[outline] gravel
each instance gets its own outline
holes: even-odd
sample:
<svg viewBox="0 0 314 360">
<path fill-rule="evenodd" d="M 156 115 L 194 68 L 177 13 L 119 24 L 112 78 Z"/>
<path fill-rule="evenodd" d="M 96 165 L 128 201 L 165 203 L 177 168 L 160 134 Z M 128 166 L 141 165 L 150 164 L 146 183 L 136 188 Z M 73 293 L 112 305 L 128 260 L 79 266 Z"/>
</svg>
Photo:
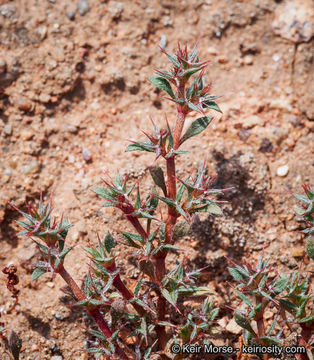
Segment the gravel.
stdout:
<svg viewBox="0 0 314 360">
<path fill-rule="evenodd" d="M 90 8 L 88 0 L 80 0 L 77 4 L 77 8 L 81 16 L 83 16 L 87 13 L 89 12 Z"/>
<path fill-rule="evenodd" d="M 12 125 L 10 124 L 6 124 L 4 127 L 3 132 L 4 130 L 5 135 L 6 135 L 10 136 L 12 133 Z"/>
</svg>

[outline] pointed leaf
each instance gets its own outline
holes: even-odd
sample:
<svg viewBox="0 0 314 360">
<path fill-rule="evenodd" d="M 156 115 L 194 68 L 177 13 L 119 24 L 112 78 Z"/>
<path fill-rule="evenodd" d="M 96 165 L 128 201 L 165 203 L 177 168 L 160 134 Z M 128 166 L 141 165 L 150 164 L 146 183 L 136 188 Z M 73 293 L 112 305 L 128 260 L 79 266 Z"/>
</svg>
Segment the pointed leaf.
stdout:
<svg viewBox="0 0 314 360">
<path fill-rule="evenodd" d="M 204 101 L 203 103 L 207 108 L 212 109 L 218 112 L 222 113 L 222 112 L 217 103 L 213 101 Z"/>
<path fill-rule="evenodd" d="M 165 78 L 161 77 L 150 77 L 148 78 L 151 83 L 160 89 L 167 92 L 173 99 L 175 96 L 172 89 L 170 84 Z"/>
<path fill-rule="evenodd" d="M 111 234 L 109 231 L 105 238 L 104 243 L 105 248 L 108 253 L 108 255 L 115 246 L 115 242 L 114 239 Z"/>
<path fill-rule="evenodd" d="M 161 167 L 157 166 L 150 166 L 148 169 L 153 180 L 156 185 L 161 188 L 165 196 L 167 195 L 167 191 L 166 184 L 163 171 Z"/>
<path fill-rule="evenodd" d="M 39 277 L 47 272 L 46 269 L 38 268 L 34 269 L 34 270 L 32 274 L 32 281 L 34 281 L 39 278 Z"/>
<path fill-rule="evenodd" d="M 180 143 L 182 144 L 183 142 L 192 137 L 200 133 L 205 130 L 212 120 L 214 118 L 212 117 L 205 116 L 197 119 L 194 121 L 193 122 L 181 139 Z"/>
</svg>

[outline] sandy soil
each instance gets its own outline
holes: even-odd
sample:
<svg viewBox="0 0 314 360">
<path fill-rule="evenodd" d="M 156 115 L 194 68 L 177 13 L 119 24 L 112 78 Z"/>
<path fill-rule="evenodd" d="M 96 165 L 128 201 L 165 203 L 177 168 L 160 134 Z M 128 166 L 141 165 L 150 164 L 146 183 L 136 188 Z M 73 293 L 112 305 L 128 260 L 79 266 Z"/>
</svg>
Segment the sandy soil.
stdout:
<svg viewBox="0 0 314 360">
<path fill-rule="evenodd" d="M 170 121 L 174 119 L 174 108 L 147 80 L 155 68 L 168 66 L 166 57 L 159 52 L 158 44 L 174 52 L 177 41 L 192 46 L 199 35 L 203 34 L 199 47 L 201 59 L 211 59 L 208 75 L 214 94 L 226 94 L 219 103 L 224 115 L 217 116 L 209 129 L 186 146 L 190 153 L 183 162 L 179 161 L 180 175 L 190 172 L 206 157 L 210 175 L 218 174 L 218 185 L 236 187 L 225 196 L 229 202 L 224 208 L 224 217 L 200 217 L 195 224 L 191 235 L 179 241 L 181 246 L 189 250 L 191 267 L 209 266 L 201 281 L 218 293 L 214 300 L 218 305 L 235 304 L 234 294 L 225 284 L 230 278 L 226 270 L 226 255 L 236 260 L 258 258 L 263 246 L 270 263 L 287 272 L 298 269 L 304 274 L 314 267 L 305 254 L 303 236 L 295 231 L 303 226 L 294 215 L 294 200 L 285 190 L 301 193 L 301 183 L 314 185 L 313 138 L 314 115 L 313 94 L 314 73 L 313 56 L 313 1 L 234 0 L 136 1 L 112 1 L 90 0 L 87 8 L 87 1 L 29 0 L 1 1 L 0 10 L 0 268 L 12 263 L 18 266 L 20 296 L 19 304 L 12 314 L 5 314 L 12 301 L 4 283 L 5 275 L 0 275 L 0 302 L 1 320 L 7 328 L 16 330 L 23 342 L 21 359 L 88 359 L 83 350 L 90 340 L 85 331 L 92 321 L 85 313 L 67 308 L 68 299 L 60 290 L 63 281 L 44 276 L 35 284 L 31 283 L 31 266 L 38 256 L 35 246 L 28 240 L 17 238 L 15 221 L 19 215 L 7 205 L 11 201 L 22 207 L 25 200 L 37 202 L 41 190 L 46 196 L 53 194 L 56 213 L 64 211 L 74 226 L 69 232 L 68 243 L 77 245 L 67 260 L 67 267 L 77 280 L 83 279 L 87 266 L 83 250 L 88 241 L 96 242 L 96 230 L 102 234 L 126 226 L 120 213 L 102 207 L 102 201 L 90 190 L 101 182 L 103 171 L 129 173 L 131 179 L 140 179 L 143 191 L 149 188 L 148 168 L 152 160 L 149 154 L 125 153 L 127 139 L 141 139 L 140 129 L 150 130 L 149 116 L 162 123 L 166 113 Z M 222 308 L 221 313 L 224 342 L 231 343 L 236 339 L 238 330 L 229 325 L 233 313 Z M 136 278 L 138 271 L 128 256 L 127 250 L 121 246 L 119 263 L 126 278 Z M 299 5 L 294 19 L 289 19 L 295 3 Z M 277 176 L 279 167 L 285 176 Z"/>
</svg>

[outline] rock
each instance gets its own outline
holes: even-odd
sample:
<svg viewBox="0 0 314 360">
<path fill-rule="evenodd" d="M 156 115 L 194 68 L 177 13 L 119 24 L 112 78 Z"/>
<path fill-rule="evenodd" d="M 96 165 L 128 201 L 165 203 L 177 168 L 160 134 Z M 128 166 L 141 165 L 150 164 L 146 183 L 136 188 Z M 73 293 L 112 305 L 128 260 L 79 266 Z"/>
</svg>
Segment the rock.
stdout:
<svg viewBox="0 0 314 360">
<path fill-rule="evenodd" d="M 282 166 L 278 168 L 277 169 L 277 176 L 281 177 L 285 177 L 288 174 L 289 170 L 289 166 L 287 165 L 283 165 L 285 166 Z"/>
<path fill-rule="evenodd" d="M 305 253 L 305 250 L 303 246 L 297 246 L 299 247 L 294 247 L 291 252 L 291 254 L 294 258 L 303 257 Z"/>
<path fill-rule="evenodd" d="M 244 129 L 250 129 L 256 126 L 264 126 L 264 120 L 258 116 L 254 115 L 252 115 L 248 117 L 244 119 L 243 118 L 242 125 Z"/>
<path fill-rule="evenodd" d="M 108 12 L 111 14 L 112 18 L 112 19 L 116 20 L 120 18 L 122 14 L 124 5 L 123 4 L 122 2 L 112 1 L 110 1 L 108 8 Z"/>
<path fill-rule="evenodd" d="M 13 15 L 14 15 L 16 11 L 16 7 L 12 5 L 8 4 L 3 4 L 5 5 L 0 6 L 0 11 L 1 15 L 5 17 L 5 18 L 9 18 Z"/>
<path fill-rule="evenodd" d="M 241 333 L 243 329 L 236 323 L 234 319 L 231 319 L 231 320 L 226 327 L 226 330 L 231 333 L 234 334 L 238 335 L 241 334 Z"/>
<path fill-rule="evenodd" d="M 5 125 L 3 130 L 5 135 L 10 136 L 12 133 L 12 126 L 11 124 L 7 124 Z"/>
<path fill-rule="evenodd" d="M 272 311 L 268 310 L 266 310 L 264 314 L 265 319 L 267 320 L 273 318 L 274 315 Z"/>
<path fill-rule="evenodd" d="M 92 156 L 90 150 L 89 150 L 85 148 L 83 148 L 82 153 L 83 158 L 85 162 L 90 162 L 92 160 Z"/>
<path fill-rule="evenodd" d="M 42 41 L 46 38 L 48 30 L 47 26 L 43 25 L 45 26 L 38 27 L 37 31 L 38 37 L 39 35 L 39 40 Z"/>
<path fill-rule="evenodd" d="M 207 50 L 207 52 L 211 55 L 217 55 L 218 54 L 218 50 L 214 47 L 209 47 Z"/>
<path fill-rule="evenodd" d="M 67 18 L 72 21 L 76 20 L 75 19 L 75 12 L 71 10 L 67 10 L 66 13 Z"/>
<path fill-rule="evenodd" d="M 228 62 L 228 58 L 225 56 L 219 56 L 218 61 L 218 63 L 223 64 L 229 63 Z"/>
<path fill-rule="evenodd" d="M 166 35 L 162 34 L 160 39 L 159 46 L 163 49 L 165 49 L 167 45 L 167 40 Z"/>
<path fill-rule="evenodd" d="M 51 99 L 51 96 L 50 95 L 45 93 L 41 93 L 39 96 L 39 101 L 44 103 L 48 103 Z"/>
<path fill-rule="evenodd" d="M 272 152 L 273 148 L 273 146 L 271 142 L 268 138 L 263 138 L 259 149 L 258 151 L 264 153 Z"/>
<path fill-rule="evenodd" d="M 70 313 L 66 311 L 60 311 L 62 312 L 58 312 L 55 314 L 55 318 L 60 321 L 64 321 L 65 320 L 69 317 Z"/>
<path fill-rule="evenodd" d="M 69 132 L 74 134 L 77 133 L 78 130 L 76 126 L 70 124 L 66 124 L 65 127 L 65 129 Z"/>
<path fill-rule="evenodd" d="M 27 111 L 31 111 L 33 108 L 33 104 L 26 98 L 22 96 L 15 96 L 17 97 L 12 97 L 12 99 L 10 99 L 10 101 L 13 105 L 18 107 L 19 110 Z"/>
<path fill-rule="evenodd" d="M 52 355 L 51 360 L 63 360 L 63 357 L 58 355 L 59 356 L 53 356 Z"/>
<path fill-rule="evenodd" d="M 272 24 L 273 29 L 276 34 L 281 36 L 296 43 L 307 42 L 313 37 L 314 33 L 314 5 L 312 0 L 289 0 L 291 1 L 286 1 L 279 5 L 275 13 L 275 18 Z"/>
<path fill-rule="evenodd" d="M 23 130 L 20 135 L 21 139 L 25 141 L 31 140 L 34 135 L 32 131 L 27 129 L 25 130 Z"/>
<path fill-rule="evenodd" d="M 32 173 L 36 173 L 39 172 L 39 167 L 40 169 L 39 163 L 35 160 L 34 160 L 29 163 L 23 166 L 22 170 L 23 174 L 28 175 Z"/>
<path fill-rule="evenodd" d="M 77 4 L 77 8 L 81 16 L 84 16 L 88 11 L 89 13 L 90 8 L 88 0 L 80 0 Z"/>
<path fill-rule="evenodd" d="M 245 65 L 252 65 L 253 63 L 253 56 L 249 55 L 246 55 L 245 57 L 244 55 L 243 62 Z"/>
</svg>

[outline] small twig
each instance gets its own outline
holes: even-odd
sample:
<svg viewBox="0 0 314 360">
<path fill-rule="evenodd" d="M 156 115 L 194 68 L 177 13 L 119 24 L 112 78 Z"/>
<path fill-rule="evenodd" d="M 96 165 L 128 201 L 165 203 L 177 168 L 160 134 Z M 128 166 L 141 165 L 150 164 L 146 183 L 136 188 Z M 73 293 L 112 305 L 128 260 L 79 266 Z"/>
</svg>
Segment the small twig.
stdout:
<svg viewBox="0 0 314 360">
<path fill-rule="evenodd" d="M 19 283 L 19 279 L 17 275 L 16 276 L 17 269 L 15 265 L 10 265 L 10 266 L 3 268 L 2 271 L 8 277 L 6 283 L 7 289 L 11 292 L 12 296 L 15 300 L 14 304 L 11 306 L 7 312 L 8 314 L 12 312 L 15 308 L 18 303 L 19 290 L 14 287 Z"/>
</svg>

